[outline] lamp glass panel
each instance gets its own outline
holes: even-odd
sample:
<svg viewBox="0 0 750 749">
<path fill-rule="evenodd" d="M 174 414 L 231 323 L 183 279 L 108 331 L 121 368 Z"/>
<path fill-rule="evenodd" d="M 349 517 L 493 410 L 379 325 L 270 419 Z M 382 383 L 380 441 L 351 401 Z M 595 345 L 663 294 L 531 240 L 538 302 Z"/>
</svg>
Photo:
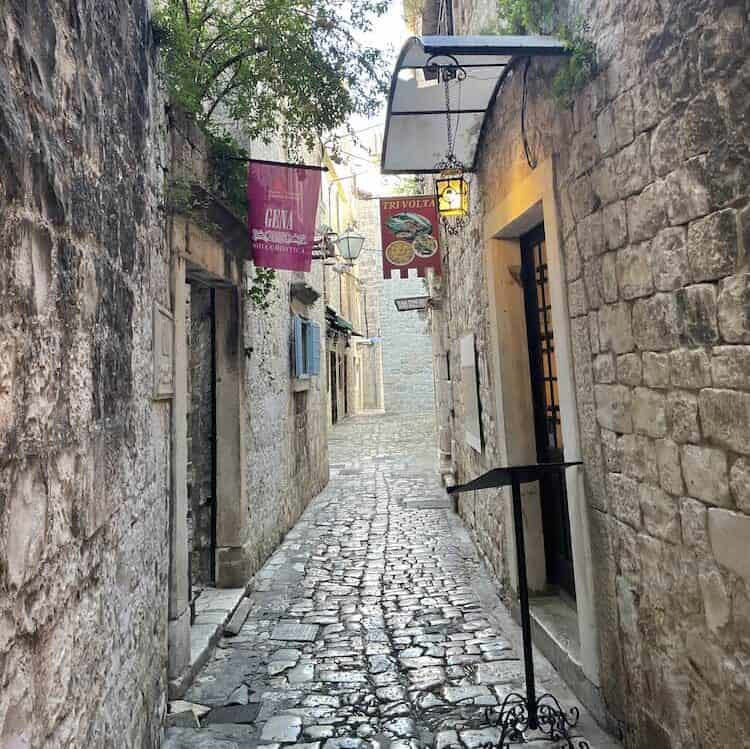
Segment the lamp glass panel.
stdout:
<svg viewBox="0 0 750 749">
<path fill-rule="evenodd" d="M 468 214 L 468 183 L 461 177 L 450 177 L 436 180 L 436 186 L 438 198 L 438 211 L 441 216 L 448 217 L 462 216 Z"/>
</svg>

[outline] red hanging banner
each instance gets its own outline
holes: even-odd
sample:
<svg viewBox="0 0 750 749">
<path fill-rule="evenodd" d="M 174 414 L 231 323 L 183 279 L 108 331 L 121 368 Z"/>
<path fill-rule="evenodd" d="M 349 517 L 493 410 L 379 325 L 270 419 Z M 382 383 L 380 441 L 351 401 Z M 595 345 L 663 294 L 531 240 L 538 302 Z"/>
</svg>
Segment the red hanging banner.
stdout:
<svg viewBox="0 0 750 749">
<path fill-rule="evenodd" d="M 321 169 L 317 167 L 295 166 L 257 160 L 250 160 L 248 170 L 248 226 L 252 249 L 252 258 L 255 266 L 310 272 L 321 179 Z"/>
<path fill-rule="evenodd" d="M 384 278 L 389 279 L 393 271 L 397 270 L 401 278 L 408 278 L 409 269 L 416 268 L 418 276 L 424 277 L 428 268 L 433 268 L 436 275 L 441 275 L 438 214 L 434 195 L 380 198 L 380 215 Z"/>
</svg>

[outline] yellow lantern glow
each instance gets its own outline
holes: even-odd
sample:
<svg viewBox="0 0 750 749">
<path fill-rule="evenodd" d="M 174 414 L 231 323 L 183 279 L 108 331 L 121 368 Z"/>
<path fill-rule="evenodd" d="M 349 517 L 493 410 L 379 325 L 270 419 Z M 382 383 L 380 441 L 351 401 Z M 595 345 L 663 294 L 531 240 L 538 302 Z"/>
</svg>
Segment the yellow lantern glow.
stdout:
<svg viewBox="0 0 750 749">
<path fill-rule="evenodd" d="M 438 212 L 441 217 L 450 218 L 456 218 L 468 215 L 469 209 L 469 186 L 461 170 L 444 170 L 435 181 Z"/>
</svg>

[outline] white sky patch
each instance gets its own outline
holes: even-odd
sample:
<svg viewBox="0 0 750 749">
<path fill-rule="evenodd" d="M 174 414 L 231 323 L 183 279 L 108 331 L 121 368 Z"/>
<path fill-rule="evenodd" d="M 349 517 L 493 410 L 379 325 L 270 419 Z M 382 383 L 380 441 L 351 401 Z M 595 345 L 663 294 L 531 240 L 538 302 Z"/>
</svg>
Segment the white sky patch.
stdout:
<svg viewBox="0 0 750 749">
<path fill-rule="evenodd" d="M 348 167 L 342 170 L 351 174 L 357 174 L 357 186 L 375 196 L 387 196 L 400 181 L 397 177 L 387 177 L 380 174 L 380 155 L 383 137 L 388 96 L 384 93 L 380 109 L 377 114 L 369 118 L 355 116 L 350 121 L 351 128 L 357 133 L 359 144 L 346 140 L 343 156 L 348 160 Z M 360 38 L 363 44 L 380 49 L 383 53 L 389 73 L 394 69 L 397 57 L 404 43 L 410 36 L 404 21 L 402 0 L 392 0 L 386 13 L 374 21 L 372 31 L 362 34 Z"/>
</svg>

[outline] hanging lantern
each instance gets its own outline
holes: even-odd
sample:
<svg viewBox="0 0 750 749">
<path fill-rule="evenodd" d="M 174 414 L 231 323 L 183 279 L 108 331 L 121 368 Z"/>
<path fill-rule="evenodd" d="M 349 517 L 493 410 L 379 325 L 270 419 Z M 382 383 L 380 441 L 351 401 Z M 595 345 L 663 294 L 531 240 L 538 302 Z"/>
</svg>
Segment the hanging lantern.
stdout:
<svg viewBox="0 0 750 749">
<path fill-rule="evenodd" d="M 441 218 L 455 219 L 467 216 L 469 211 L 469 185 L 461 169 L 449 169 L 441 172 L 439 176 L 435 179 L 436 193 L 438 212 Z"/>
</svg>

